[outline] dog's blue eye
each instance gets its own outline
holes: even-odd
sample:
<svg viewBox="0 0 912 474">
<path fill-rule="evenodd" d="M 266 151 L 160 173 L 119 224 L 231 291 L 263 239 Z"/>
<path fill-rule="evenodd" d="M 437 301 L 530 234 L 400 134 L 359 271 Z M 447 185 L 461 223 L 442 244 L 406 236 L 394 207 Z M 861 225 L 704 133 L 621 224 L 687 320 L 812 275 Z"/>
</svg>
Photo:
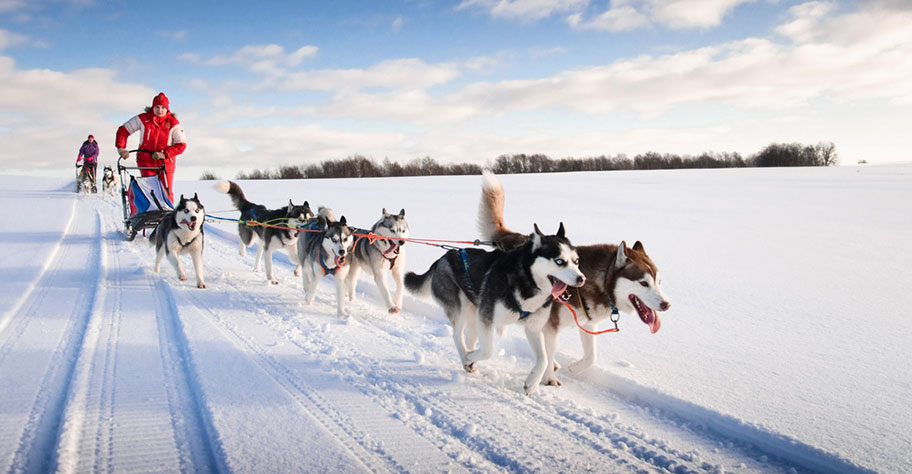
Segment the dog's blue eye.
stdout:
<svg viewBox="0 0 912 474">
<path fill-rule="evenodd" d="M 557 265 L 562 266 L 566 265 L 566 261 L 562 259 L 556 259 L 555 262 Z"/>
</svg>

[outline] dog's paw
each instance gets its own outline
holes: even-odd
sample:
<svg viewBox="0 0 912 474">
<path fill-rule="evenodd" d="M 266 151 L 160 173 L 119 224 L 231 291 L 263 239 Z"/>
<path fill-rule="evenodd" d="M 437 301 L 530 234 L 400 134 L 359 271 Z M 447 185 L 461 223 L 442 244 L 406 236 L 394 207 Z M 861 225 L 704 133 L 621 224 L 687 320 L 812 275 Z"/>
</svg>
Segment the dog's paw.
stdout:
<svg viewBox="0 0 912 474">
<path fill-rule="evenodd" d="M 553 386 L 562 386 L 562 382 L 558 379 L 557 378 L 552 376 L 553 377 L 546 377 L 544 381 L 543 382 L 544 385 Z"/>
<path fill-rule="evenodd" d="M 582 359 L 573 363 L 568 366 L 568 370 L 572 373 L 578 373 L 590 367 L 593 363 L 593 361 Z"/>
<path fill-rule="evenodd" d="M 300 268 L 295 268 L 294 272 L 294 276 L 299 277 L 301 276 L 302 272 Z"/>
<path fill-rule="evenodd" d="M 276 279 L 272 279 L 271 278 L 270 283 L 274 285 L 279 285 L 280 283 L 280 281 Z"/>
<path fill-rule="evenodd" d="M 476 364 L 477 363 L 474 362 L 470 363 L 464 364 L 464 370 L 468 373 L 475 373 L 477 369 Z"/>
<path fill-rule="evenodd" d="M 527 396 L 531 396 L 537 392 L 538 390 L 538 384 L 532 384 L 530 385 L 525 385 L 524 387 L 524 391 Z"/>
<path fill-rule="evenodd" d="M 207 284 L 203 282 L 199 282 L 197 285 L 198 288 L 200 289 L 204 289 L 208 288 L 208 286 Z"/>
<path fill-rule="evenodd" d="M 554 361 L 554 372 L 556 372 L 560 370 L 561 366 L 557 361 Z"/>
<path fill-rule="evenodd" d="M 180 281 L 185 281 L 187 280 L 187 276 L 184 274 L 180 274 L 178 277 Z"/>
<path fill-rule="evenodd" d="M 396 314 L 400 312 L 401 310 L 401 308 L 397 306 L 393 306 L 395 307 L 389 308 L 388 312 L 391 314 Z"/>
</svg>

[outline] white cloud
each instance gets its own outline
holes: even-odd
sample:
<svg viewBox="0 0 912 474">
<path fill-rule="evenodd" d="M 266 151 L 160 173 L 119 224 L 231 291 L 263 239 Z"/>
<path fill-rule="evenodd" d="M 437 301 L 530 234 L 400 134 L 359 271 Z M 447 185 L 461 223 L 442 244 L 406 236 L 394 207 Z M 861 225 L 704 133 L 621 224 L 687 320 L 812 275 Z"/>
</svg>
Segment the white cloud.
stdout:
<svg viewBox="0 0 912 474">
<path fill-rule="evenodd" d="M 315 57 L 319 51 L 318 47 L 309 45 L 303 46 L 294 51 L 286 52 L 283 46 L 274 44 L 245 46 L 230 55 L 220 55 L 207 59 L 203 59 L 195 53 L 184 53 L 178 59 L 210 66 L 239 65 L 252 71 L 269 74 L 284 74 L 288 69 L 297 67 L 306 60 Z"/>
<path fill-rule="evenodd" d="M 499 19 L 514 20 L 525 22 L 537 21 L 553 15 L 576 11 L 588 5 L 588 0 L 463 0 L 456 9 L 479 8 L 486 10 L 492 16 Z"/>
<path fill-rule="evenodd" d="M 651 23 L 649 18 L 630 6 L 621 6 L 623 7 L 612 8 L 591 19 L 584 20 L 581 14 L 577 13 L 569 16 L 567 20 L 570 26 L 578 29 L 617 32 L 627 31 L 649 26 Z"/>
<path fill-rule="evenodd" d="M 365 69 L 312 70 L 289 74 L 278 86 L 281 90 L 302 90 L 347 91 L 360 90 L 368 88 L 379 88 L 395 90 L 425 89 L 448 82 L 460 75 L 460 65 L 456 63 L 429 64 L 418 59 L 406 58 L 383 61 Z"/>
<path fill-rule="evenodd" d="M 27 43 L 28 39 L 26 36 L 12 32 L 6 30 L 0 29 L 0 52 L 10 47 L 16 46 Z"/>
<path fill-rule="evenodd" d="M 402 27 L 404 26 L 407 21 L 404 17 L 400 16 L 397 16 L 393 21 L 391 25 L 391 27 L 392 31 L 397 32 L 401 31 Z"/>
</svg>

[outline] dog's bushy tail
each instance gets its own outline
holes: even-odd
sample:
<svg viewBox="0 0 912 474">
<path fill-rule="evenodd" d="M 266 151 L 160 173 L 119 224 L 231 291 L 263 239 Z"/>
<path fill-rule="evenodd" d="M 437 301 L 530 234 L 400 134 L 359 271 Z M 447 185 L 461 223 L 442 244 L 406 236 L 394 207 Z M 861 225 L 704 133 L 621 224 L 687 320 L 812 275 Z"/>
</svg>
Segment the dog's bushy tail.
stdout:
<svg viewBox="0 0 912 474">
<path fill-rule="evenodd" d="M 483 176 L 481 199 L 479 204 L 477 220 L 478 230 L 482 238 L 486 240 L 496 241 L 501 237 L 512 232 L 505 227 L 503 217 L 505 200 L 503 186 L 492 172 L 485 170 Z"/>
<path fill-rule="evenodd" d="M 246 198 L 238 184 L 228 180 L 218 182 L 213 186 L 216 190 L 222 193 L 229 194 L 236 209 L 243 209 L 251 204 Z"/>
<path fill-rule="evenodd" d="M 414 272 L 407 272 L 404 277 L 404 285 L 410 292 L 420 296 L 431 296 L 432 273 L 437 263 L 435 261 L 425 274 L 418 274 Z"/>
</svg>

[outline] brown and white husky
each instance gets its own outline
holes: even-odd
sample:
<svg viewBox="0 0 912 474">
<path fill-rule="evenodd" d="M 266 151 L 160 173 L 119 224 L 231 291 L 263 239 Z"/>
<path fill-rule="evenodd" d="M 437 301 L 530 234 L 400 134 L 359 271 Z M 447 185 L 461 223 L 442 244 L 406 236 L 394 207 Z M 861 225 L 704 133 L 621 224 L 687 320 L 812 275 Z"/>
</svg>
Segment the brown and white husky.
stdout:
<svg viewBox="0 0 912 474">
<path fill-rule="evenodd" d="M 576 313 L 581 326 L 590 331 L 595 331 L 599 324 L 611 319 L 612 312 L 635 314 L 655 333 L 661 328 L 661 321 L 657 312 L 669 310 L 670 303 L 662 291 L 657 267 L 647 254 L 642 243 L 638 241 L 630 248 L 622 241 L 619 245 L 607 244 L 586 245 L 575 247 L 579 257 L 579 267 L 585 276 L 586 284 L 580 287 L 571 287 L 567 289 L 569 296 L 567 303 L 571 305 Z M 501 184 L 492 173 L 485 172 L 478 218 L 478 226 L 483 238 L 492 241 L 499 247 L 507 250 L 523 243 L 528 236 L 510 231 L 504 224 L 503 215 L 505 194 Z M 554 372 L 559 368 L 554 361 L 559 330 L 576 326 L 573 314 L 562 304 L 552 303 L 550 317 L 543 329 L 548 361 L 542 383 L 549 385 L 561 385 Z M 591 366 L 596 358 L 596 336 L 579 330 L 584 352 L 583 357 L 569 365 L 570 372 L 579 372 Z"/>
</svg>

